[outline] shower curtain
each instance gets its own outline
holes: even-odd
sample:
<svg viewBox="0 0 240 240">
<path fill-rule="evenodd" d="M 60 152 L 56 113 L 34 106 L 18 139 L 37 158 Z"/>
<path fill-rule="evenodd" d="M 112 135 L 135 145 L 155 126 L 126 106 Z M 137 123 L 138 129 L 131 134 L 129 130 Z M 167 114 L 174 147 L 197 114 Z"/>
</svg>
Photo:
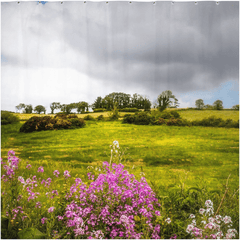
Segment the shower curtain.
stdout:
<svg viewBox="0 0 240 240">
<path fill-rule="evenodd" d="M 238 80 L 239 56 L 238 49 L 239 33 L 238 28 L 239 2 L 172 2 L 168 1 L 142 2 L 116 2 L 66 1 L 58 2 L 36 1 L 2 2 L 2 110 L 21 111 L 14 108 L 21 103 L 34 107 L 38 105 L 44 106 L 47 114 L 51 112 L 50 104 L 54 102 L 67 105 L 72 103 L 85 102 L 91 106 L 99 97 L 103 99 L 111 93 L 127 93 L 132 100 L 135 93 L 151 102 L 151 107 L 156 107 L 158 103 L 157 99 L 162 92 L 171 91 L 178 101 L 172 103 L 172 107 L 188 108 L 195 107 L 195 101 L 199 99 L 203 100 L 204 105 L 210 108 L 216 100 L 221 100 L 224 108 L 230 108 L 238 103 Z M 107 107 L 103 104 L 97 104 L 97 108 Z M 130 103 L 126 103 L 123 107 L 131 107 Z"/>
</svg>

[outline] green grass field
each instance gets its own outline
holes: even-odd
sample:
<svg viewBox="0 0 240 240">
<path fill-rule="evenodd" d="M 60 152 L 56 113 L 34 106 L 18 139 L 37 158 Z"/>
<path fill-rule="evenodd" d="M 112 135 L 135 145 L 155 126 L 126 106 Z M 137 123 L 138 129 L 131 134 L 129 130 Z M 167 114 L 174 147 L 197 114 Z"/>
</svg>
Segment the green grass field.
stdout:
<svg viewBox="0 0 240 240">
<path fill-rule="evenodd" d="M 229 174 L 232 173 L 232 184 L 236 189 L 238 185 L 239 134 L 238 129 L 194 127 L 145 126 L 123 124 L 119 121 L 114 122 L 88 122 L 86 127 L 82 129 L 49 131 L 26 133 L 19 133 L 20 124 L 2 126 L 2 157 L 6 156 L 10 149 L 14 150 L 21 159 L 32 161 L 39 161 L 68 162 L 77 167 L 96 163 L 109 160 L 109 145 L 115 140 L 119 141 L 121 148 L 128 148 L 126 152 L 129 160 L 136 166 L 143 166 L 144 170 L 148 177 L 167 186 L 172 184 L 181 178 L 185 179 L 187 185 L 191 186 L 195 185 L 199 178 L 207 180 L 211 188 L 219 188 L 224 182 Z"/>
</svg>

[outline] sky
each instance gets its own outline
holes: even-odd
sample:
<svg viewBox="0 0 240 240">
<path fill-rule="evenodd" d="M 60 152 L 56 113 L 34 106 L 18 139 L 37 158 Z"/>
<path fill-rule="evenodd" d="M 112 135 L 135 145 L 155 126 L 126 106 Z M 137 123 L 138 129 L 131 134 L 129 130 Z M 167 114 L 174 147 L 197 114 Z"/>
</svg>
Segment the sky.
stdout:
<svg viewBox="0 0 240 240">
<path fill-rule="evenodd" d="M 165 90 L 171 90 L 178 100 L 181 108 L 194 107 L 197 99 L 202 98 L 205 104 L 211 104 L 218 99 L 223 101 L 223 106 L 228 109 L 239 103 L 239 2 L 222 2 L 218 5 L 214 1 L 200 2 L 196 5 L 192 2 L 158 2 L 154 4 L 150 2 L 76 2 L 30 2 L 1 2 L 1 110 L 16 111 L 15 107 L 20 103 L 45 106 L 50 113 L 50 103 L 55 102 L 66 104 L 74 102 L 85 101 L 91 105 L 98 96 L 103 97 L 112 92 L 137 93 L 147 97 L 153 102 L 157 99 L 158 95 Z"/>
</svg>

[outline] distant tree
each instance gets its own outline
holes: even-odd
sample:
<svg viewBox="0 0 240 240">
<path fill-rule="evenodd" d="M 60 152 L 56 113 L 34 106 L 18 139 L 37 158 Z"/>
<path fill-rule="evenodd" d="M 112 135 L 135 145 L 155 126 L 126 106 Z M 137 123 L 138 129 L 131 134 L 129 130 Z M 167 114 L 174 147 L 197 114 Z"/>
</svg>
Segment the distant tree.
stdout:
<svg viewBox="0 0 240 240">
<path fill-rule="evenodd" d="M 213 106 L 209 104 L 205 105 L 204 104 L 204 109 L 209 109 L 207 110 L 213 109 Z"/>
<path fill-rule="evenodd" d="M 41 112 L 44 112 L 45 115 L 46 111 L 46 108 L 45 107 L 41 105 L 37 105 L 34 109 L 35 112 L 39 114 L 41 114 Z"/>
<path fill-rule="evenodd" d="M 102 101 L 103 100 L 102 97 L 97 97 L 97 98 L 93 104 L 92 103 L 92 107 L 93 109 L 98 108 L 102 108 L 103 107 L 102 104 L 103 104 Z"/>
<path fill-rule="evenodd" d="M 77 103 L 72 103 L 68 104 L 62 104 L 60 108 L 61 110 L 61 111 L 65 112 L 67 114 L 71 114 L 71 112 L 73 109 L 77 109 Z"/>
<path fill-rule="evenodd" d="M 213 108 L 216 110 L 222 110 L 223 108 L 223 102 L 220 100 L 216 100 L 213 104 Z"/>
<path fill-rule="evenodd" d="M 25 104 L 21 103 L 20 104 L 16 106 L 17 111 L 22 111 L 20 110 L 25 108 Z"/>
<path fill-rule="evenodd" d="M 167 90 L 163 92 L 159 95 L 157 101 L 158 99 L 158 109 L 161 111 L 165 110 L 168 107 L 177 107 L 178 105 L 178 99 L 176 99 L 176 98 L 172 93 L 172 91 L 168 90 Z"/>
<path fill-rule="evenodd" d="M 237 110 L 239 110 L 239 105 L 234 105 L 232 108 L 232 109 Z"/>
<path fill-rule="evenodd" d="M 25 110 L 24 108 L 25 113 L 30 114 L 32 113 L 33 109 L 33 108 L 31 104 L 29 105 L 25 105 Z"/>
<path fill-rule="evenodd" d="M 201 99 L 199 99 L 195 101 L 195 105 L 199 110 L 202 109 L 203 109 L 204 105 L 204 101 Z"/>
<path fill-rule="evenodd" d="M 54 102 L 50 104 L 51 114 L 54 114 L 54 110 L 56 109 L 60 109 L 61 105 L 60 106 L 60 102 Z"/>
<path fill-rule="evenodd" d="M 145 97 L 144 100 L 144 111 L 149 111 L 151 109 L 151 105 L 152 105 L 150 100 Z"/>
<path fill-rule="evenodd" d="M 85 113 L 85 111 L 88 111 L 89 105 L 87 102 L 81 101 L 83 102 L 80 102 L 76 104 L 77 106 L 77 112 L 80 113 Z"/>
</svg>

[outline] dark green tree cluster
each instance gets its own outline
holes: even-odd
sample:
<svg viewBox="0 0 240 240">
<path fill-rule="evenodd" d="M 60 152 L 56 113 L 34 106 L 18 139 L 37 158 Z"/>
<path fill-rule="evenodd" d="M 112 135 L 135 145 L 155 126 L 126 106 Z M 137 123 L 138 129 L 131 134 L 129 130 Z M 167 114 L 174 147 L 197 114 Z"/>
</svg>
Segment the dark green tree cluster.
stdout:
<svg viewBox="0 0 240 240">
<path fill-rule="evenodd" d="M 118 108 L 118 109 L 131 108 L 135 108 L 139 109 L 150 110 L 151 106 L 151 103 L 149 99 L 140 95 L 136 93 L 132 96 L 129 94 L 118 92 L 114 92 L 112 93 L 107 95 L 103 98 L 99 96 L 92 105 L 93 110 L 94 109 L 102 109 L 111 110 L 115 107 L 114 106 Z"/>
<path fill-rule="evenodd" d="M 201 99 L 199 99 L 195 101 L 196 108 L 200 110 L 202 109 L 206 109 L 211 110 L 211 109 L 216 110 L 222 110 L 223 108 L 223 102 L 221 100 L 217 100 L 212 104 L 214 105 L 208 105 L 210 104 L 204 105 L 204 101 Z"/>
</svg>

